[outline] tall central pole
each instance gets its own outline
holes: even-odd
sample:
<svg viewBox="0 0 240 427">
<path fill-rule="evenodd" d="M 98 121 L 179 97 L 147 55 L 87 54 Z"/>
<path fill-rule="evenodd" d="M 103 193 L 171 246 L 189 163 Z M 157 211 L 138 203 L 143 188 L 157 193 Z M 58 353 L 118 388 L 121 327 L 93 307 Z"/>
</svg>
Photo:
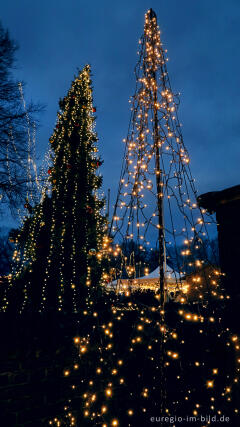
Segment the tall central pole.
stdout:
<svg viewBox="0 0 240 427">
<path fill-rule="evenodd" d="M 151 79 L 150 86 L 152 88 L 153 100 L 153 133 L 154 143 L 155 165 L 156 188 L 157 192 L 158 231 L 159 255 L 159 278 L 160 310 L 161 322 L 164 329 L 164 293 L 164 251 L 163 202 L 163 180 L 160 161 L 161 156 L 160 149 L 161 149 L 160 140 L 158 114 L 158 98 L 157 75 L 156 40 L 157 22 L 156 15 L 152 9 L 149 10 L 149 30 L 150 28 L 149 40 L 150 46 L 148 46 L 151 53 L 150 72 Z M 159 372 L 160 410 L 163 414 L 166 398 L 166 389 L 164 365 L 164 330 L 163 328 L 160 340 L 160 368 Z M 164 426 L 162 422 L 160 426 Z"/>
<path fill-rule="evenodd" d="M 165 300 L 164 283 L 164 230 L 163 223 L 164 225 L 163 214 L 163 180 L 160 161 L 160 151 L 161 147 L 160 142 L 158 112 L 158 95 L 157 78 L 156 43 L 157 18 L 155 13 L 151 8 L 149 14 L 150 32 L 149 36 L 150 46 L 149 46 L 152 58 L 150 71 L 151 79 L 150 87 L 152 88 L 153 98 L 153 133 L 154 143 L 155 165 L 156 188 L 157 192 L 158 231 L 159 255 L 159 281 L 160 307 L 161 323 L 164 324 L 164 304 Z M 166 388 L 164 370 L 164 329 L 161 334 L 160 345 L 160 369 L 159 373 L 160 399 L 160 411 L 163 412 L 166 399 Z M 160 426 L 163 426 L 162 422 Z"/>
<path fill-rule="evenodd" d="M 154 29 L 157 25 L 157 20 L 155 12 L 151 8 L 149 14 L 151 33 L 150 38 L 152 50 L 152 62 L 151 66 L 152 68 L 151 73 L 152 77 L 153 97 L 154 105 L 153 109 L 154 115 L 154 140 L 155 162 L 155 174 L 156 178 L 157 198 L 158 222 L 158 232 L 159 254 L 159 284 L 160 304 L 161 310 L 164 306 L 164 247 L 163 206 L 163 190 L 162 173 L 160 165 L 160 155 L 159 136 L 158 113 L 158 105 L 157 84 L 156 71 L 155 50 Z M 152 23 L 155 18 L 156 23 Z"/>
</svg>

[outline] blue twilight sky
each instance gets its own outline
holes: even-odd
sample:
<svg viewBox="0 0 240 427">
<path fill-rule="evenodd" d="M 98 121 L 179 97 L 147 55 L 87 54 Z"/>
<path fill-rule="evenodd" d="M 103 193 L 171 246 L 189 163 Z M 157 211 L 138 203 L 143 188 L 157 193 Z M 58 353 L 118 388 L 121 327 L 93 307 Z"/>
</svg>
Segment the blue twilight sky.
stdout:
<svg viewBox="0 0 240 427">
<path fill-rule="evenodd" d="M 46 104 L 46 111 L 41 116 L 41 125 L 37 137 L 37 150 L 41 157 L 47 149 L 48 141 L 55 123 L 58 106 L 58 99 L 66 94 L 77 68 L 89 63 L 92 67 L 94 91 L 94 103 L 97 107 L 97 118 L 96 127 L 98 134 L 100 151 L 105 163 L 102 172 L 104 176 L 104 189 L 111 188 L 113 198 L 117 187 L 123 151 L 122 139 L 126 136 L 129 117 L 129 105 L 128 100 L 134 89 L 134 68 L 137 58 L 138 41 L 143 31 L 144 13 L 151 7 L 156 11 L 164 45 L 168 52 L 169 61 L 168 68 L 172 86 L 174 92 L 181 92 L 181 102 L 179 114 L 183 127 L 183 136 L 190 155 L 193 175 L 196 179 L 198 194 L 240 184 L 240 0 L 124 0 L 117 2 L 106 0 L 99 1 L 73 0 L 9 0 L 2 3 L 0 18 L 4 27 L 9 29 L 10 36 L 18 42 L 20 48 L 17 54 L 18 66 L 16 76 L 26 82 L 26 97 Z"/>
</svg>

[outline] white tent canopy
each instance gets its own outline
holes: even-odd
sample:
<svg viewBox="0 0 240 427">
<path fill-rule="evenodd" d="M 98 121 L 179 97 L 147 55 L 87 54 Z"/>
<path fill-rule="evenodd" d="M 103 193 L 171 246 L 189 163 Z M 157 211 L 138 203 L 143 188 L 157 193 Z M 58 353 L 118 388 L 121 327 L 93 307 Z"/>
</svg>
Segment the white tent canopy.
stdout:
<svg viewBox="0 0 240 427">
<path fill-rule="evenodd" d="M 118 279 L 113 281 L 106 286 L 110 289 L 114 289 L 119 292 L 126 290 L 130 288 L 133 290 L 142 289 L 146 289 L 155 290 L 159 287 L 159 283 L 160 269 L 158 266 L 156 269 L 149 274 L 142 277 L 129 279 Z M 174 291 L 178 288 L 182 289 L 186 293 L 188 286 L 179 273 L 174 271 L 168 267 L 165 273 L 165 284 L 166 288 L 169 292 Z"/>
<path fill-rule="evenodd" d="M 181 279 L 180 273 L 176 272 L 168 267 L 166 271 L 165 272 L 165 279 L 168 281 L 172 281 L 172 280 L 176 281 L 180 281 Z M 159 279 L 160 273 L 160 267 L 157 267 L 156 269 L 149 274 L 145 276 L 139 278 L 136 280 L 147 279 Z"/>
</svg>

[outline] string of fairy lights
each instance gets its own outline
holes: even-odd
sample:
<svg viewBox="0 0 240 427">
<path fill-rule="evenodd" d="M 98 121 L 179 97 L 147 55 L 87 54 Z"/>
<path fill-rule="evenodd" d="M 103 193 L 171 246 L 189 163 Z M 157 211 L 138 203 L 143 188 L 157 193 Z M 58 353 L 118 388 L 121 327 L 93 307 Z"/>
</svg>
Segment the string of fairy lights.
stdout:
<svg viewBox="0 0 240 427">
<path fill-rule="evenodd" d="M 96 145 L 91 141 L 96 141 L 96 136 L 94 132 L 94 124 L 91 83 L 90 76 L 90 67 L 86 66 L 73 83 L 68 95 L 65 99 L 65 104 L 62 112 L 58 114 L 58 122 L 53 135 L 50 139 L 51 144 L 54 148 L 55 154 L 53 165 L 51 169 L 52 181 L 52 195 L 53 205 L 50 250 L 47 260 L 47 264 L 44 281 L 42 303 L 42 310 L 44 310 L 45 293 L 55 249 L 56 230 L 59 225 L 55 225 L 59 214 L 55 203 L 69 191 L 69 181 L 73 165 L 73 157 L 71 140 L 70 139 L 73 132 L 76 128 L 82 144 L 84 144 L 86 152 L 88 151 L 88 156 L 86 160 L 87 180 L 89 186 L 92 179 L 93 172 L 95 165 L 93 163 L 96 159 L 98 154 L 98 150 Z M 71 225 L 72 243 L 72 251 L 69 255 L 72 262 L 72 272 L 69 284 L 67 284 L 63 272 L 65 262 L 65 235 L 67 231 L 65 224 L 69 213 L 67 209 L 63 210 L 63 221 L 61 235 L 60 255 L 62 262 L 59 267 L 60 281 L 59 304 L 58 311 L 62 310 L 66 285 L 71 287 L 74 311 L 77 312 L 77 292 L 79 292 L 77 284 L 78 279 L 76 260 L 76 239 L 79 224 L 78 213 L 79 194 L 81 194 L 81 190 L 79 180 L 75 180 L 73 194 L 73 221 Z M 93 214 L 99 227 L 101 227 L 101 216 L 98 212 L 97 204 L 98 200 L 97 192 L 98 188 L 97 181 L 93 185 L 93 190 L 95 193 L 95 209 L 92 209 L 89 205 L 88 195 L 86 201 L 87 208 Z M 88 247 L 89 249 L 88 235 L 85 223 L 85 246 L 80 249 L 85 253 L 87 261 L 86 284 L 88 288 L 91 283 L 91 268 L 88 263 Z M 80 158 L 81 154 L 81 146 L 77 145 L 75 153 L 76 159 Z M 97 247 L 93 249 L 97 252 L 101 244 L 100 237 L 97 242 Z M 57 181 L 54 176 L 54 171 L 59 171 Z M 84 97 L 84 105 L 81 105 L 79 100 Z M 66 133 L 69 141 L 66 145 Z M 63 158 L 59 162 L 59 154 Z M 85 140 L 84 142 L 84 132 L 86 132 Z"/>
<path fill-rule="evenodd" d="M 17 149 L 13 133 L 10 128 L 9 139 L 6 151 L 6 161 L 8 173 L 8 179 L 11 186 L 14 187 L 17 179 L 14 167 L 9 160 L 9 152 L 13 150 L 16 157 L 22 169 L 21 181 L 26 183 L 26 196 L 24 205 L 18 208 L 17 210 L 20 227 L 22 227 L 30 212 L 32 212 L 32 206 L 40 201 L 45 191 L 46 180 L 43 167 L 39 174 L 36 161 L 36 124 L 31 122 L 28 112 L 21 82 L 19 82 L 18 87 L 25 119 L 25 129 L 27 144 L 26 155 L 26 159 L 24 159 Z M 34 252 L 36 244 L 35 239 L 36 235 L 35 234 L 36 223 L 33 222 L 29 230 L 29 240 L 22 252 L 18 245 L 18 239 L 9 238 L 10 242 L 16 243 L 12 257 L 12 271 L 9 275 L 9 288 L 13 287 L 12 277 L 19 277 L 23 271 L 24 266 L 30 255 L 30 249 L 34 260 Z M 23 292 L 24 297 L 22 307 L 25 306 L 27 299 L 27 289 L 29 283 L 25 282 Z M 6 310 L 9 302 L 6 294 L 3 298 L 2 310 Z M 23 312 L 21 308 L 19 312 Z"/>
<path fill-rule="evenodd" d="M 14 187 L 16 178 L 15 171 L 11 163 L 10 165 L 9 154 L 12 149 L 22 169 L 22 175 L 21 180 L 26 183 L 26 193 L 25 204 L 17 209 L 19 222 L 22 224 L 26 217 L 26 211 L 28 214 L 32 207 L 31 205 L 34 205 L 40 201 L 45 191 L 47 183 L 46 176 L 46 168 L 49 168 L 50 157 L 49 151 L 45 156 L 41 166 L 38 168 L 36 160 L 36 123 L 31 121 L 28 112 L 21 82 L 19 82 L 18 85 L 19 93 L 25 120 L 25 126 L 24 126 L 27 144 L 26 152 L 23 154 L 27 155 L 25 160 L 17 149 L 13 133 L 11 129 L 9 131 L 8 143 L 6 151 L 6 162 L 8 173 L 8 180 L 12 187 Z"/>
<path fill-rule="evenodd" d="M 179 99 L 172 91 L 167 70 L 165 54 L 160 39 L 160 34 L 155 17 L 147 17 L 145 23 L 145 29 L 144 34 L 140 41 L 139 61 L 135 69 L 137 83 L 135 93 L 131 100 L 132 112 L 127 137 L 124 141 L 126 145 L 117 198 L 114 210 L 110 231 L 115 239 L 119 236 L 120 240 L 133 240 L 138 244 L 139 250 L 143 250 L 154 242 L 156 233 L 159 228 L 159 218 L 157 200 L 159 196 L 163 199 L 164 221 L 164 237 L 166 252 L 173 243 L 181 281 L 181 275 L 185 274 L 185 266 L 189 264 L 191 253 L 189 246 L 195 242 L 195 249 L 203 247 L 201 241 L 209 237 L 208 224 L 213 222 L 212 217 L 204 218 L 205 211 L 198 208 L 196 201 L 197 194 L 189 165 L 189 156 L 184 143 L 177 111 L 179 104 Z M 156 149 L 154 138 L 156 137 L 155 124 L 156 113 L 157 119 L 158 146 L 160 154 L 160 170 L 156 171 L 155 159 Z M 180 262 L 177 245 L 186 245 L 185 255 L 186 261 Z M 156 174 L 161 174 L 161 194 L 157 192 L 155 181 Z M 157 99 L 153 98 L 157 92 Z M 159 246 L 157 241 L 155 246 Z"/>
<path fill-rule="evenodd" d="M 39 249 L 39 238 L 46 227 L 49 227 L 49 245 L 46 249 L 46 262 L 41 267 L 44 271 L 41 287 L 40 311 L 44 311 L 48 304 L 49 282 L 55 280 L 58 284 L 57 292 L 58 304 L 58 311 L 62 311 L 66 294 L 71 294 L 71 303 L 76 313 L 78 309 L 77 305 L 81 292 L 79 288 L 79 277 L 82 266 L 79 260 L 79 253 L 85 254 L 86 264 L 85 284 L 88 289 L 91 284 L 92 273 L 91 268 L 92 256 L 91 251 L 97 255 L 96 263 L 100 265 L 102 257 L 100 250 L 102 246 L 102 235 L 104 231 L 104 221 L 101 212 L 103 202 L 97 191 L 101 184 L 101 176 L 95 172 L 101 164 L 98 153 L 97 138 L 95 131 L 94 117 L 95 107 L 93 107 L 90 71 L 88 64 L 79 74 L 72 84 L 67 96 L 61 102 L 61 110 L 58 114 L 58 120 L 53 134 L 50 140 L 51 146 L 45 157 L 48 178 L 46 181 L 46 166 L 42 167 L 40 175 L 43 179 L 38 178 L 36 183 L 43 182 L 38 203 L 34 205 L 32 193 L 28 194 L 26 209 L 30 215 L 24 216 L 22 226 L 16 244 L 21 238 L 21 234 L 25 229 L 26 225 L 29 225 L 28 235 L 23 247 L 17 245 L 14 255 L 14 265 L 12 274 L 10 278 L 10 288 L 14 287 L 14 282 L 23 276 L 26 270 L 30 273 L 34 272 Z M 83 246 L 79 248 L 79 222 L 79 207 L 81 203 L 82 192 L 81 183 L 82 165 L 81 156 L 85 156 L 85 169 L 84 184 L 87 189 L 84 210 L 89 216 L 89 220 L 85 222 L 83 233 Z M 31 274 L 24 282 L 23 297 L 20 309 L 20 314 L 31 304 L 30 291 L 32 284 Z M 96 242 L 91 243 L 88 236 L 91 220 L 96 223 Z M 51 207 L 48 213 L 44 205 L 51 199 Z M 7 310 L 8 300 L 6 295 L 3 310 Z M 66 253 L 66 243 L 71 239 L 71 245 Z M 56 264 L 55 259 L 58 251 L 60 261 Z M 28 159 L 28 165 L 33 164 L 29 154 Z M 66 198 L 70 200 L 71 208 L 69 208 Z M 66 269 L 66 264 L 71 272 L 70 276 Z M 28 142 L 29 151 L 32 143 Z M 28 175 L 30 188 L 32 184 Z M 73 172 L 78 175 L 77 180 Z M 69 259 L 71 263 L 71 268 L 69 268 Z M 34 207 L 30 206 L 30 200 Z M 71 215 L 72 220 L 68 221 Z"/>
<path fill-rule="evenodd" d="M 218 376 L 222 374 L 218 366 L 218 360 L 207 362 L 201 352 L 191 361 L 189 367 L 185 362 L 185 371 L 181 366 L 186 358 L 189 344 L 181 330 L 183 326 L 172 329 L 164 325 L 160 326 L 159 321 L 151 317 L 150 310 L 142 309 L 139 313 L 139 319 L 135 326 L 128 345 L 121 351 L 116 351 L 114 338 L 126 314 L 126 309 L 112 308 L 112 320 L 103 324 L 93 323 L 102 335 L 98 342 L 98 347 L 94 355 L 94 368 L 89 377 L 82 375 L 76 385 L 76 374 L 84 364 L 87 358 L 91 358 L 91 348 L 93 344 L 89 333 L 87 337 L 74 336 L 74 344 L 78 350 L 79 355 L 75 360 L 72 367 L 64 370 L 63 375 L 72 380 L 71 391 L 82 394 L 82 421 L 79 421 L 79 410 L 71 410 L 71 398 L 64 408 L 66 416 L 61 418 L 57 417 L 49 422 L 50 425 L 62 426 L 67 425 L 71 426 L 80 425 L 100 425 L 105 427 L 116 426 L 136 426 L 134 419 L 136 414 L 153 415 L 153 402 L 156 397 L 154 390 L 158 385 L 156 381 L 159 365 L 154 347 L 159 344 L 159 337 L 150 338 L 152 330 L 160 329 L 164 336 L 164 343 L 167 347 L 166 352 L 165 369 L 168 374 L 176 370 L 174 385 L 179 391 L 178 401 L 168 402 L 160 413 L 170 416 L 181 413 L 181 405 L 187 404 L 188 413 L 197 416 L 201 413 L 218 414 L 224 414 L 231 402 L 231 395 L 232 391 L 239 381 L 239 367 L 232 376 L 228 375 L 225 380 L 225 384 L 217 389 Z M 127 368 L 131 358 L 139 358 L 139 350 L 141 346 L 149 356 L 149 360 L 154 364 L 153 375 L 145 383 L 140 392 L 140 397 L 136 392 L 136 384 L 131 384 Z M 179 316 L 183 318 L 179 325 L 187 321 L 194 324 L 194 329 L 199 323 L 199 337 L 204 336 L 216 320 L 211 317 L 208 319 L 196 314 L 179 310 Z M 239 339 L 236 335 L 230 334 L 228 330 L 221 330 L 221 336 L 215 337 L 214 347 L 218 338 L 222 346 L 230 347 L 239 351 Z M 187 367 L 198 380 L 198 386 L 203 392 L 205 387 L 206 393 L 198 396 L 192 384 L 187 382 L 183 388 L 182 380 L 186 374 Z M 120 409 L 116 410 L 116 401 L 118 393 L 122 388 L 127 410 L 119 416 Z M 100 313 L 87 311 L 82 311 L 90 324 L 92 319 L 97 319 Z M 158 312 L 157 307 L 150 307 L 153 314 Z M 148 341 L 144 343 L 144 330 Z M 206 394 L 208 405 L 203 403 Z M 238 414 L 237 404 L 233 413 Z M 111 407 L 115 407 L 115 414 L 111 411 Z M 175 349 L 175 341 L 180 348 Z M 138 407 L 139 396 L 142 402 Z M 160 403 L 158 400 L 158 411 L 160 411 Z M 203 369 L 206 376 L 202 377 Z M 240 361 L 238 357 L 237 362 L 239 366 Z M 182 387 L 182 396 L 179 394 Z"/>
<path fill-rule="evenodd" d="M 81 405 L 76 412 L 70 398 L 66 400 L 65 416 L 48 421 L 50 425 L 62 426 L 89 425 L 132 427 L 136 425 L 136 417 L 152 415 L 154 409 L 170 417 L 187 409 L 195 416 L 202 412 L 222 414 L 230 408 L 235 415 L 239 412 L 236 404 L 231 402 L 233 391 L 239 380 L 240 358 L 240 339 L 226 327 L 218 310 L 209 304 L 209 296 L 214 296 L 217 302 L 229 299 L 218 286 L 220 274 L 218 268 L 210 269 L 207 280 L 210 284 L 204 297 L 205 288 L 201 288 L 202 278 L 198 271 L 206 264 L 206 257 L 192 258 L 191 247 L 204 254 L 203 240 L 209 237 L 208 224 L 212 220 L 196 205 L 196 191 L 189 165 L 189 156 L 184 144 L 177 112 L 179 100 L 172 92 L 167 71 L 165 54 L 162 45 L 155 14 L 149 10 L 145 17 L 144 34 L 140 41 L 139 60 L 136 69 L 137 88 L 131 102 L 131 118 L 126 143 L 118 194 L 109 236 L 103 234 L 104 224 L 100 209 L 102 202 L 99 192 L 99 178 L 96 174 L 96 166 L 99 162 L 94 125 L 90 69 L 87 65 L 75 79 L 63 103 L 53 135 L 50 139 L 51 147 L 50 153 L 49 178 L 41 193 L 41 199 L 31 218 L 28 236 L 22 252 L 16 248 L 14 255 L 18 264 L 12 275 L 11 288 L 27 268 L 31 272 L 34 268 L 37 256 L 39 235 L 49 220 L 49 244 L 41 292 L 40 312 L 46 310 L 48 302 L 48 285 L 53 276 L 57 285 L 57 310 L 63 312 L 66 293 L 70 291 L 73 311 L 79 314 L 80 333 L 72 340 L 78 352 L 72 366 L 64 369 L 63 374 L 69 380 L 71 391 L 81 396 Z M 121 272 L 126 266 L 130 277 L 134 266 L 134 256 L 127 260 L 121 248 L 121 240 L 136 241 L 140 251 L 152 245 L 159 230 L 159 212 L 156 201 L 162 197 L 164 220 L 164 244 L 167 256 L 170 243 L 175 249 L 178 269 L 174 272 L 177 284 L 185 272 L 186 265 L 193 264 L 195 274 L 192 280 L 192 286 L 200 290 L 197 301 L 190 306 L 182 299 L 174 325 L 168 325 L 168 308 L 159 310 L 159 294 L 152 304 L 132 302 L 132 294 L 125 293 L 125 299 L 122 303 L 116 296 L 113 300 L 106 294 L 100 308 L 92 295 L 92 272 L 107 255 L 121 258 Z M 88 293 L 84 308 L 78 306 L 81 285 L 79 279 L 78 239 L 81 180 L 77 175 L 73 178 L 73 158 L 77 161 L 82 154 L 81 146 L 86 156 L 86 181 L 91 189 L 84 201 L 89 217 L 96 222 L 96 244 L 91 248 L 86 224 L 82 231 L 86 237 L 84 245 L 81 249 L 86 261 L 86 272 L 84 280 Z M 222 373 L 216 359 L 209 359 L 207 351 L 212 341 L 211 351 L 215 345 L 234 353 L 236 368 Z M 25 312 L 30 302 L 31 280 L 26 280 L 24 286 L 20 312 Z M 156 112 L 159 138 L 157 143 L 161 168 L 156 171 Z M 51 212 L 47 218 L 44 208 L 47 196 L 51 196 Z M 169 398 L 167 391 L 171 379 L 175 391 L 174 399 Z M 157 191 L 155 180 L 158 171 L 161 176 L 161 193 Z M 69 211 L 64 197 L 69 197 L 71 201 L 71 221 L 68 225 Z M 184 263 L 176 248 L 178 244 L 184 244 Z M 66 277 L 65 265 L 71 260 L 71 277 Z M 77 135 L 80 145 L 73 146 L 72 134 Z M 109 272 L 103 271 L 102 282 L 109 280 Z M 125 346 L 118 342 L 120 332 L 125 337 Z M 66 254 L 66 239 L 71 240 L 71 249 Z M 8 302 L 6 297 L 3 310 L 7 310 Z M 56 251 L 61 262 L 56 265 Z M 192 384 L 198 379 L 198 389 Z M 131 322 L 129 333 L 124 332 Z M 191 377 L 185 380 L 189 369 Z M 120 395 L 122 407 L 117 403 Z"/>
<path fill-rule="evenodd" d="M 131 293 L 126 291 L 123 303 L 116 296 L 109 312 L 95 308 L 94 302 L 79 313 L 85 332 L 73 338 L 78 353 L 71 366 L 62 371 L 73 393 L 73 400 L 69 398 L 64 409 L 66 415 L 49 420 L 50 425 L 62 426 L 89 425 L 131 427 L 138 425 L 157 413 L 169 417 L 168 421 L 176 427 L 176 415 L 188 413 L 197 418 L 200 414 L 216 414 L 220 417 L 223 413 L 229 413 L 233 416 L 238 414 L 237 402 L 232 402 L 235 388 L 238 384 L 240 367 L 239 337 L 230 331 L 223 321 L 221 309 L 217 309 L 219 302 L 230 299 L 219 286 L 221 274 L 218 268 L 210 265 L 209 271 L 199 274 L 202 267 L 207 263 L 203 241 L 209 238 L 209 226 L 214 220 L 197 206 L 195 185 L 189 166 L 189 156 L 184 144 L 177 112 L 180 100 L 173 95 L 166 66 L 166 60 L 155 13 L 150 9 L 145 16 L 144 34 L 140 41 L 139 60 L 136 69 L 137 90 L 131 100 L 131 115 L 127 138 L 125 140 L 125 151 L 116 203 L 108 237 L 104 237 L 103 252 L 120 258 L 120 279 L 124 268 L 131 279 L 134 269 L 134 254 L 130 254 L 127 261 L 120 242 L 131 240 L 138 243 L 138 249 L 144 251 L 154 240 L 159 224 L 155 178 L 160 171 L 164 216 L 164 242 L 167 254 L 170 243 L 174 246 L 177 260 L 176 282 L 180 282 L 187 264 L 194 267 L 191 288 L 199 291 L 195 300 L 188 305 L 184 297 L 172 309 L 166 304 L 163 315 L 159 316 L 159 294 L 156 295 L 155 303 L 133 302 Z M 155 169 L 154 121 L 157 112 L 158 121 L 160 170 Z M 219 358 L 208 356 L 216 350 L 226 357 L 232 357 L 232 366 L 219 366 Z M 130 321 L 131 327 L 124 346 L 118 343 L 121 327 L 123 336 Z M 182 255 L 187 259 L 182 264 L 177 249 L 178 244 L 185 245 Z M 73 407 L 74 394 L 81 395 L 80 406 Z M 191 257 L 191 247 L 200 251 L 202 256 Z M 171 311 L 175 314 L 173 324 L 168 324 Z M 211 422 L 206 419 L 201 425 L 207 427 Z M 153 95 L 157 90 L 158 96 L 157 103 Z M 127 316 L 131 313 L 135 316 L 134 320 Z M 207 282 L 207 290 L 201 283 Z M 168 395 L 170 385 L 172 395 Z M 105 274 L 106 281 L 110 275 Z M 103 256 L 98 252 L 97 257 Z"/>
</svg>

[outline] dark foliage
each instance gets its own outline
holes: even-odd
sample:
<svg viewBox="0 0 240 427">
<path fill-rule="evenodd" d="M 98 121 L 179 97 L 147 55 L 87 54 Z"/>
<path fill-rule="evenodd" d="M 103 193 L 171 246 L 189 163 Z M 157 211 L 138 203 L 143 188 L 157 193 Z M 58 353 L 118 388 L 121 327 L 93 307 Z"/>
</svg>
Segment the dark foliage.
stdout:
<svg viewBox="0 0 240 427">
<path fill-rule="evenodd" d="M 7 204 L 13 210 L 18 206 L 20 202 L 22 203 L 26 196 L 26 180 L 27 180 L 25 168 L 27 163 L 28 142 L 27 127 L 31 127 L 35 119 L 36 122 L 36 114 L 42 110 L 42 106 L 31 103 L 25 108 L 22 102 L 19 87 L 19 83 L 13 76 L 13 72 L 15 64 L 15 55 L 17 48 L 16 44 L 9 36 L 8 31 L 4 29 L 0 22 L 0 185 L 1 203 Z M 10 173 L 11 179 L 8 178 Z"/>
</svg>

